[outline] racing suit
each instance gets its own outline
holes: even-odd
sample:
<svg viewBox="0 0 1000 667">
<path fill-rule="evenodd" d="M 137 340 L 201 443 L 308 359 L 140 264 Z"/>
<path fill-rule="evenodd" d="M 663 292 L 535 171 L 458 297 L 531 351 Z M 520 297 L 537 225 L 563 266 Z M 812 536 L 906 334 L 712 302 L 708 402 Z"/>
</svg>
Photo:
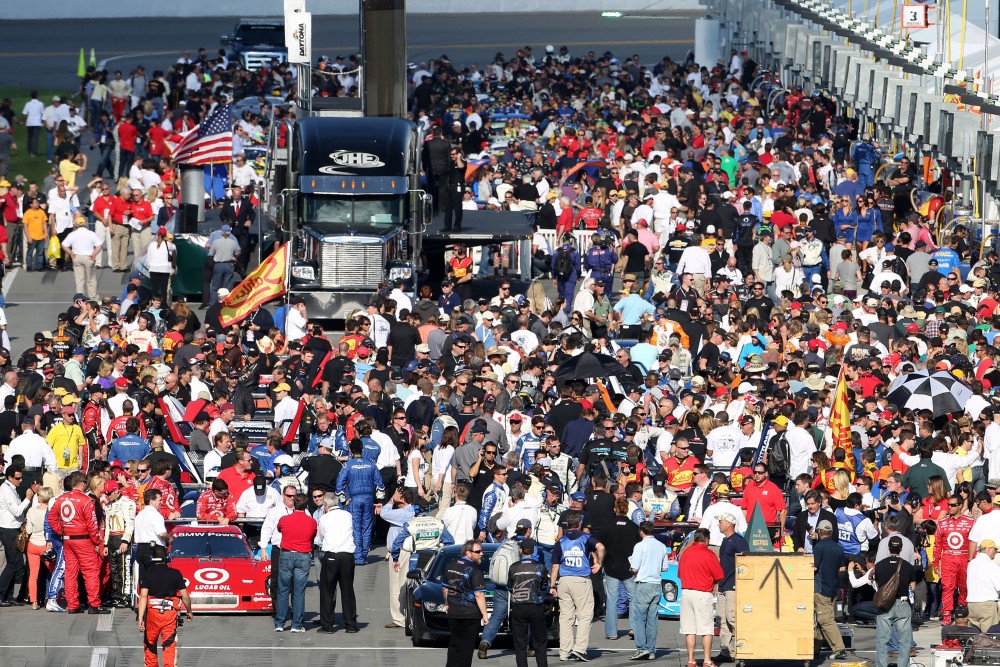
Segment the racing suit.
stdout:
<svg viewBox="0 0 1000 667">
<path fill-rule="evenodd" d="M 140 619 L 144 624 L 144 667 L 158 667 L 158 642 L 162 647 L 164 667 L 174 667 L 176 659 L 178 614 L 181 604 L 179 594 L 184 588 L 184 579 L 177 570 L 162 563 L 155 563 L 149 569 L 143 584 L 148 590 L 145 614 Z"/>
<path fill-rule="evenodd" d="M 482 507 L 479 514 L 478 523 L 478 528 L 480 532 L 486 532 L 488 541 L 492 542 L 496 541 L 489 529 L 489 524 L 490 520 L 493 516 L 501 513 L 507 509 L 509 497 L 509 490 L 505 484 L 498 484 L 495 482 L 484 492 Z"/>
<path fill-rule="evenodd" d="M 177 497 L 176 488 L 172 483 L 157 476 L 153 476 L 145 489 L 159 489 L 162 493 L 163 501 L 159 510 L 164 519 L 169 519 L 172 514 L 179 512 L 179 505 Z"/>
<path fill-rule="evenodd" d="M 231 522 L 235 520 L 237 516 L 234 497 L 230 494 L 221 499 L 217 498 L 212 489 L 206 489 L 199 497 L 196 504 L 196 518 L 200 521 L 204 520 L 215 521 L 225 518 Z"/>
<path fill-rule="evenodd" d="M 390 608 L 395 619 L 397 615 L 405 621 L 406 589 L 406 576 L 411 568 L 411 556 L 419 551 L 428 550 L 438 550 L 443 546 L 453 545 L 455 541 L 442 520 L 433 516 L 415 516 L 404 523 L 389 548 L 393 563 L 398 563 L 398 569 L 394 567 L 390 569 Z"/>
<path fill-rule="evenodd" d="M 958 587 L 959 595 L 958 605 L 966 605 L 968 588 L 966 575 L 969 558 L 969 534 L 975 522 L 970 517 L 960 515 L 946 517 L 939 522 L 935 534 L 934 561 L 940 572 L 942 601 L 941 606 L 941 616 L 944 623 L 950 623 L 953 608 L 954 589 Z"/>
<path fill-rule="evenodd" d="M 90 453 L 92 457 L 104 448 L 107 443 L 101 431 L 102 416 L 103 410 L 101 404 L 91 400 L 84 407 L 82 416 L 81 425 L 84 435 L 85 440 L 90 448 Z"/>
<path fill-rule="evenodd" d="M 374 461 L 359 457 L 353 458 L 346 462 L 338 477 L 336 491 L 340 496 L 349 498 L 348 509 L 352 516 L 352 525 L 355 538 L 355 563 L 361 565 L 365 565 L 371 544 L 371 537 L 374 520 L 374 511 L 375 495 L 383 500 L 385 492 L 381 475 Z"/>
<path fill-rule="evenodd" d="M 108 551 L 108 557 L 110 568 L 110 597 L 112 604 L 124 606 L 128 604 L 132 584 L 129 564 L 136 508 L 135 502 L 129 497 L 121 495 L 117 500 L 105 506 L 105 516 L 104 541 Z M 123 544 L 126 548 L 121 550 Z"/>
<path fill-rule="evenodd" d="M 44 521 L 44 529 L 46 541 L 51 542 L 53 550 L 56 555 L 56 560 L 47 585 L 46 597 L 47 601 L 56 602 L 64 583 L 65 565 L 65 556 L 63 548 L 63 542 L 61 536 L 54 531 L 46 514 Z"/>
<path fill-rule="evenodd" d="M 54 531 L 62 536 L 66 564 L 65 571 L 65 588 L 68 611 L 79 610 L 80 601 L 78 587 L 78 579 L 82 571 L 88 598 L 88 605 L 93 609 L 101 606 L 100 572 L 102 562 L 97 550 L 104 543 L 99 532 L 95 504 L 91 497 L 75 489 L 56 499 L 48 513 L 48 520 Z"/>
</svg>

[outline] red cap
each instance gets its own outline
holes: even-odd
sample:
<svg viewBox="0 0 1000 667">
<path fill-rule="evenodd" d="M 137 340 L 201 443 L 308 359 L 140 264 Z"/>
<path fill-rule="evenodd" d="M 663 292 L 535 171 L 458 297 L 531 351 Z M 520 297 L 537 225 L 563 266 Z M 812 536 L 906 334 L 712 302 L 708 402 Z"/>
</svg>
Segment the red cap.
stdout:
<svg viewBox="0 0 1000 667">
<path fill-rule="evenodd" d="M 63 407 L 61 411 L 63 415 L 74 415 L 76 411 L 74 406 L 70 405 Z"/>
<path fill-rule="evenodd" d="M 883 420 L 890 421 L 893 419 L 893 413 L 887 410 L 886 410 L 879 413 L 879 418 Z"/>
<path fill-rule="evenodd" d="M 159 227 L 157 233 L 158 236 L 167 236 L 167 231 L 165 227 Z"/>
<path fill-rule="evenodd" d="M 916 323 L 910 323 L 906 325 L 906 334 L 912 334 L 916 333 L 920 330 Z"/>
<path fill-rule="evenodd" d="M 585 409 L 592 409 L 595 407 L 594 406 L 593 402 L 588 399 L 582 399 L 580 402 L 581 407 Z"/>
<path fill-rule="evenodd" d="M 369 348 L 365 346 L 357 347 L 356 353 L 357 357 L 366 358 L 371 354 Z"/>
<path fill-rule="evenodd" d="M 848 325 L 844 322 L 836 322 L 831 328 L 831 330 L 848 331 Z"/>
<path fill-rule="evenodd" d="M 234 404 L 228 402 L 223 404 L 220 408 L 220 411 L 233 410 L 235 411 L 235 407 Z"/>
<path fill-rule="evenodd" d="M 104 484 L 104 493 L 109 494 L 114 491 L 121 490 L 121 485 L 117 481 L 113 480 L 107 480 Z"/>
<path fill-rule="evenodd" d="M 118 377 L 114 382 L 114 386 L 118 388 L 126 388 L 130 385 L 127 379 L 123 377 Z"/>
<path fill-rule="evenodd" d="M 808 342 L 808 346 L 810 350 L 815 351 L 819 349 L 820 345 L 820 343 L 818 339 L 813 339 Z"/>
<path fill-rule="evenodd" d="M 791 309 L 797 309 L 801 310 L 802 309 L 802 305 L 800 302 L 796 301 L 791 303 Z"/>
<path fill-rule="evenodd" d="M 664 425 L 674 425 L 678 424 L 678 420 L 673 415 L 669 415 L 663 419 Z"/>
<path fill-rule="evenodd" d="M 643 218 L 639 218 L 637 222 L 638 225 L 648 226 L 648 221 Z"/>
</svg>

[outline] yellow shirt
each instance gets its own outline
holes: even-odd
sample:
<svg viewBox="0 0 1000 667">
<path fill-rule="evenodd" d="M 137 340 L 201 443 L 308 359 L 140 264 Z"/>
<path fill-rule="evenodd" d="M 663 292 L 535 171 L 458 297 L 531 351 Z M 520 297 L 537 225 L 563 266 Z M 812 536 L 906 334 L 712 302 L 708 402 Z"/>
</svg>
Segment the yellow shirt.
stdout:
<svg viewBox="0 0 1000 667">
<path fill-rule="evenodd" d="M 71 188 L 75 187 L 75 181 L 77 174 L 82 168 L 75 163 L 67 159 L 63 159 L 59 164 L 60 175 L 66 180 L 67 188 Z"/>
<path fill-rule="evenodd" d="M 29 209 L 24 213 L 23 222 L 29 241 L 44 241 L 46 237 L 46 233 L 48 222 L 48 217 L 45 211 L 40 209 Z"/>
<path fill-rule="evenodd" d="M 82 431 L 79 425 L 75 424 L 68 426 L 59 422 L 49 430 L 46 439 L 52 448 L 56 458 L 58 468 L 68 470 L 80 467 L 80 454 L 85 443 Z"/>
</svg>

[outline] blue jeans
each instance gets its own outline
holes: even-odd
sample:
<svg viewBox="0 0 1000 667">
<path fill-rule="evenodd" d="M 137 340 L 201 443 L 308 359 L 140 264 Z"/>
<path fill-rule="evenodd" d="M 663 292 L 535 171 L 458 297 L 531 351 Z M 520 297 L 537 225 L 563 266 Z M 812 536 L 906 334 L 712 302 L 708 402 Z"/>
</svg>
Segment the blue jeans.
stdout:
<svg viewBox="0 0 1000 667">
<path fill-rule="evenodd" d="M 55 136 L 54 131 L 50 131 L 46 129 L 45 131 L 46 137 L 46 157 L 48 162 L 52 163 L 54 158 L 55 140 Z"/>
<path fill-rule="evenodd" d="M 634 576 L 623 580 L 616 579 L 604 572 L 604 584 L 606 596 L 605 627 L 605 638 L 618 637 L 617 621 L 618 617 L 618 602 L 620 598 L 620 591 L 623 587 L 629 602 L 634 599 L 635 594 L 634 590 L 635 584 Z M 635 630 L 635 620 L 631 610 L 631 604 L 627 605 L 628 613 L 628 630 Z"/>
<path fill-rule="evenodd" d="M 493 609 L 487 624 L 483 629 L 481 641 L 491 645 L 495 639 L 504 621 L 508 615 L 508 604 L 509 592 L 507 588 L 496 587 L 494 591 L 493 602 Z"/>
<path fill-rule="evenodd" d="M 658 608 L 661 592 L 661 587 L 659 583 L 635 583 L 634 588 L 634 594 L 632 602 L 630 615 L 635 621 L 635 638 L 637 651 L 655 653 L 658 624 Z"/>
<path fill-rule="evenodd" d="M 823 265 L 819 263 L 818 265 L 808 266 L 802 266 L 803 276 L 803 282 L 809 286 L 810 292 L 814 285 L 811 278 L 815 275 L 819 275 L 822 283 Z"/>
<path fill-rule="evenodd" d="M 216 303 L 219 299 L 217 292 L 221 288 L 230 288 L 234 271 L 234 264 L 231 262 L 214 263 L 211 285 L 210 304 Z"/>
<path fill-rule="evenodd" d="M 890 645 L 890 638 L 893 630 L 899 639 L 899 644 L 909 646 L 912 640 L 912 627 L 911 623 L 912 609 L 907 599 L 899 598 L 890 610 L 876 615 L 876 667 L 885 667 L 889 664 L 888 651 L 893 650 L 899 650 L 899 656 L 896 662 L 899 667 L 909 667 L 909 650 L 892 649 Z"/>
<path fill-rule="evenodd" d="M 290 551 L 281 552 L 278 588 L 278 599 L 276 603 L 275 627 L 283 627 L 285 618 L 287 617 L 289 605 L 288 599 L 291 592 L 294 601 L 292 611 L 292 628 L 303 628 L 302 619 L 304 611 L 306 590 L 312 555 Z"/>
<path fill-rule="evenodd" d="M 36 241 L 33 240 L 28 242 L 28 252 L 24 263 L 26 268 L 39 271 L 43 269 L 45 264 L 46 246 L 45 239 Z"/>
</svg>

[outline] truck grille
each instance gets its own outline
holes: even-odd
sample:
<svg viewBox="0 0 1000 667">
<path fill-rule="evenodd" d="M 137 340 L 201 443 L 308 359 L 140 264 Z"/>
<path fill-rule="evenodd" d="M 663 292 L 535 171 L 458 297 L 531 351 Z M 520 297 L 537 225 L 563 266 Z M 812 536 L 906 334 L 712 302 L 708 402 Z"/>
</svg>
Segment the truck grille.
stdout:
<svg viewBox="0 0 1000 667">
<path fill-rule="evenodd" d="M 265 66 L 269 66 L 272 59 L 276 59 L 280 62 L 286 61 L 286 54 L 279 51 L 272 52 L 262 51 L 249 51 L 242 54 L 244 62 L 244 66 L 247 70 L 256 71 Z"/>
<path fill-rule="evenodd" d="M 350 286 L 373 287 L 383 280 L 385 263 L 383 243 L 361 243 L 353 239 L 349 241 L 326 241 L 321 244 L 320 284 L 325 288 L 333 288 Z"/>
</svg>

